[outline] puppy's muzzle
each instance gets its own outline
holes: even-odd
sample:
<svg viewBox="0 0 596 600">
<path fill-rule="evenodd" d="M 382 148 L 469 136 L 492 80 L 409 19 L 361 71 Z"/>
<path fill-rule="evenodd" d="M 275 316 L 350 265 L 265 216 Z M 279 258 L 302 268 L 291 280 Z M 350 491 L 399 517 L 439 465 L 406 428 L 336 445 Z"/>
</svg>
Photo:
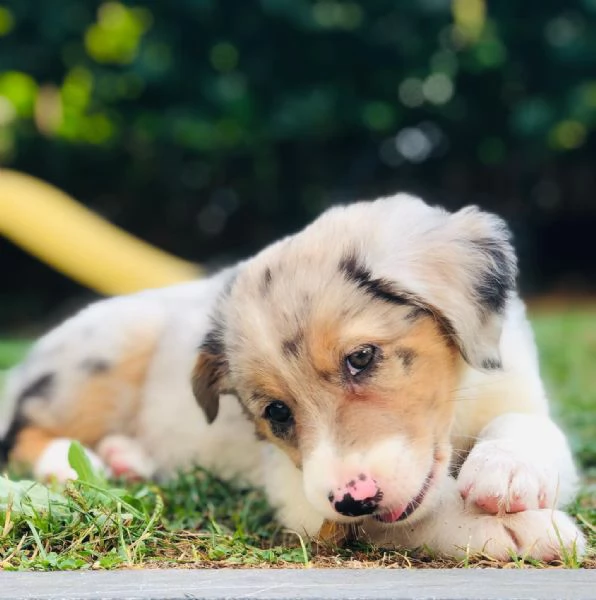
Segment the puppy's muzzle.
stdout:
<svg viewBox="0 0 596 600">
<path fill-rule="evenodd" d="M 376 511 L 383 497 L 383 493 L 378 487 L 374 480 L 365 476 L 364 474 L 360 474 L 357 479 L 349 481 L 346 485 L 335 490 L 329 493 L 328 498 L 335 511 L 344 516 L 353 517 L 365 516 L 371 514 Z"/>
</svg>

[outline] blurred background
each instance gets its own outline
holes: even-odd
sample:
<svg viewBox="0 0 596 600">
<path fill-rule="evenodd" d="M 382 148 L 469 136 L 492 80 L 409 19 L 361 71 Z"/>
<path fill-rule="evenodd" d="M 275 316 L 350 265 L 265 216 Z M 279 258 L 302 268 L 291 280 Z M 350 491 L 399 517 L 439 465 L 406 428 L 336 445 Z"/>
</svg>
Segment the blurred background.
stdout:
<svg viewBox="0 0 596 600">
<path fill-rule="evenodd" d="M 407 190 L 454 209 L 473 202 L 506 217 L 513 228 L 522 263 L 522 290 L 531 296 L 586 297 L 596 288 L 596 163 L 596 0 L 501 2 L 467 0 L 178 0 L 174 2 L 62 0 L 0 0 L 0 164 L 50 181 L 120 227 L 173 254 L 212 268 L 250 254 L 280 236 L 297 230 L 331 204 Z M 33 334 L 95 295 L 0 237 L 0 333 L 13 336 Z"/>
</svg>

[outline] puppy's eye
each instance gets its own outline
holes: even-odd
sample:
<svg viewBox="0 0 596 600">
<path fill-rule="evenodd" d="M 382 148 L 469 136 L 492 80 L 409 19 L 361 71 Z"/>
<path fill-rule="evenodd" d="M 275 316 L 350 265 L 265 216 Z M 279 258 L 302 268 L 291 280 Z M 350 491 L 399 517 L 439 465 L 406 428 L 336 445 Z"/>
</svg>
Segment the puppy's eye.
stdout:
<svg viewBox="0 0 596 600">
<path fill-rule="evenodd" d="M 280 401 L 274 401 L 267 405 L 263 416 L 273 423 L 284 425 L 290 425 L 293 419 L 291 409 L 287 405 Z"/>
<path fill-rule="evenodd" d="M 377 351 L 376 347 L 372 345 L 363 345 L 355 351 L 347 356 L 345 360 L 348 371 L 353 377 L 364 371 L 370 366 L 374 359 Z"/>
</svg>

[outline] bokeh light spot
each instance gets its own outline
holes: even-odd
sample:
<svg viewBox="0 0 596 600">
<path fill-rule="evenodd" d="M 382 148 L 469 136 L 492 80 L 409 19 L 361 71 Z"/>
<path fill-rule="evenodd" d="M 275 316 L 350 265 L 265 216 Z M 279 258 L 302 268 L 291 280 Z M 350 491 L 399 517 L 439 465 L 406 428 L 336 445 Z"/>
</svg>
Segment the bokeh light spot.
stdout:
<svg viewBox="0 0 596 600">
<path fill-rule="evenodd" d="M 552 146 L 558 149 L 567 150 L 571 150 L 580 147 L 585 141 L 587 132 L 585 126 L 580 122 L 572 120 L 565 120 L 556 124 L 551 130 L 549 134 L 549 140 Z"/>
<path fill-rule="evenodd" d="M 370 129 L 381 131 L 390 129 L 395 120 L 395 111 L 393 107 L 387 103 L 383 102 L 370 102 L 365 105 L 363 112 L 363 119 L 366 126 Z"/>
<path fill-rule="evenodd" d="M 459 66 L 456 54 L 450 50 L 441 50 L 432 55 L 430 62 L 430 66 L 432 71 L 436 73 L 443 73 L 452 77 L 457 73 Z"/>
<path fill-rule="evenodd" d="M 13 30 L 15 22 L 14 17 L 11 11 L 7 8 L 3 6 L 0 6 L 0 37 L 6 36 Z"/>
<path fill-rule="evenodd" d="M 455 27 L 455 35 L 461 39 L 471 43 L 477 40 L 480 36 L 484 28 L 486 16 L 486 6 L 484 0 L 453 0 L 452 6 L 452 10 Z"/>
<path fill-rule="evenodd" d="M 548 22 L 545 28 L 545 36 L 547 40 L 552 46 L 561 48 L 572 44 L 580 34 L 583 23 L 578 18 L 565 15 L 555 18 Z"/>
<path fill-rule="evenodd" d="M 8 71 L 0 74 L 0 97 L 3 97 L 12 104 L 18 116 L 23 117 L 30 117 L 33 113 L 38 90 L 38 85 L 32 77 L 25 73 L 17 71 Z"/>
<path fill-rule="evenodd" d="M 445 104 L 447 102 L 452 98 L 454 91 L 453 81 L 446 75 L 442 73 L 435 73 L 427 77 L 422 86 L 422 90 L 425 98 L 431 103 L 437 105 Z"/>
<path fill-rule="evenodd" d="M 312 18 L 317 25 L 322 28 L 352 30 L 357 28 L 361 24 L 363 16 L 362 9 L 358 3 L 354 2 L 339 2 L 331 0 L 321 0 L 313 5 L 312 10 Z"/>
<path fill-rule="evenodd" d="M 152 23 L 152 13 L 146 8 L 129 8 L 118 2 L 106 2 L 99 7 L 97 23 L 90 26 L 87 30 L 84 38 L 86 50 L 90 57 L 101 63 L 130 64 L 136 57 L 142 36 L 148 30 Z"/>
<path fill-rule="evenodd" d="M 420 163 L 427 159 L 431 154 L 433 149 L 432 143 L 428 136 L 419 128 L 415 127 L 409 127 L 401 130 L 397 135 L 395 139 L 396 148 L 405 159 L 413 163 Z"/>
<path fill-rule="evenodd" d="M 216 44 L 211 48 L 210 55 L 210 61 L 214 69 L 221 72 L 227 72 L 232 71 L 238 66 L 239 54 L 237 48 L 232 44 L 228 42 L 221 42 Z"/>
<path fill-rule="evenodd" d="M 398 95 L 401 102 L 406 106 L 410 108 L 420 107 L 424 102 L 423 82 L 417 78 L 408 78 L 400 83 L 398 90 Z"/>
</svg>

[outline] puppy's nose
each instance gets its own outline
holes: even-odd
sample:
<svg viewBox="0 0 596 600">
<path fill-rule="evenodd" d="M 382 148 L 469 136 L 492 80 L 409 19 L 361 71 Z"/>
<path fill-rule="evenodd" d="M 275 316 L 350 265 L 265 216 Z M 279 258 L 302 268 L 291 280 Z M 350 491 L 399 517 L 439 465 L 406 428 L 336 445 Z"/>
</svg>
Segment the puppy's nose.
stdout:
<svg viewBox="0 0 596 600">
<path fill-rule="evenodd" d="M 374 498 L 370 498 L 359 500 L 354 499 L 352 495 L 348 493 L 346 493 L 341 500 L 334 501 L 333 504 L 335 510 L 339 513 L 345 516 L 351 516 L 356 517 L 370 514 L 374 512 L 378 506 L 378 502 Z"/>
<path fill-rule="evenodd" d="M 361 474 L 358 478 L 350 481 L 344 486 L 329 494 L 329 500 L 334 507 L 335 511 L 345 516 L 351 516 L 356 517 L 371 514 L 376 510 L 383 496 L 382 492 L 378 487 L 373 479 L 367 477 Z"/>
</svg>

